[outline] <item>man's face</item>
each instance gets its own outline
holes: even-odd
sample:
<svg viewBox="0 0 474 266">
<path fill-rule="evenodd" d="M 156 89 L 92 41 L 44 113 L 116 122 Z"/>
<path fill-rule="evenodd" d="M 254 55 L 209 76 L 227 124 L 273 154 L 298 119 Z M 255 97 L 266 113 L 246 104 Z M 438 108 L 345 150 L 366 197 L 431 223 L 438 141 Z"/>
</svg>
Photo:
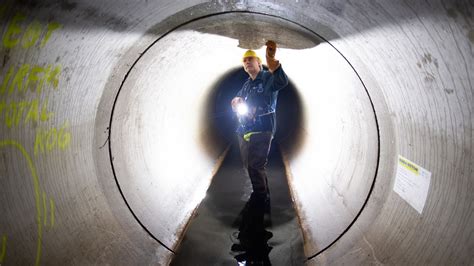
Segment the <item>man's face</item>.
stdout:
<svg viewBox="0 0 474 266">
<path fill-rule="evenodd" d="M 261 70 L 260 69 L 259 63 L 256 57 L 245 57 L 243 60 L 243 66 L 245 71 L 250 74 L 251 73 L 257 73 Z"/>
</svg>

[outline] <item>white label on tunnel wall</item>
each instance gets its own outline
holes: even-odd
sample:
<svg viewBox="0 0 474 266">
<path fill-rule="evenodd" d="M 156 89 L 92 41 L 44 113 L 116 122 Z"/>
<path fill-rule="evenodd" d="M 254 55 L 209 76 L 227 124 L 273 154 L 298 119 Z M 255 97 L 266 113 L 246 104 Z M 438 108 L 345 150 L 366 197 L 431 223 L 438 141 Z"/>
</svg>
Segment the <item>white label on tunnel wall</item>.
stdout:
<svg viewBox="0 0 474 266">
<path fill-rule="evenodd" d="M 423 210 L 428 193 L 430 183 L 431 173 L 414 163 L 403 157 L 399 155 L 398 162 L 397 173 L 394 187 L 394 191 L 398 194 L 405 200 L 414 208 L 421 214 Z"/>
</svg>

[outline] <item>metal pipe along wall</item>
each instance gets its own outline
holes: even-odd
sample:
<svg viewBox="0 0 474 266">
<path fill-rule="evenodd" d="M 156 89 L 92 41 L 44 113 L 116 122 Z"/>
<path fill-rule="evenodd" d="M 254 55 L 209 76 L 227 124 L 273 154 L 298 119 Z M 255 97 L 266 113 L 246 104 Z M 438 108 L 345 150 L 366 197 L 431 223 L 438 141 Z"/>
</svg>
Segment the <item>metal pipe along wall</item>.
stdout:
<svg viewBox="0 0 474 266">
<path fill-rule="evenodd" d="M 205 195 L 213 176 L 225 156 L 229 142 L 222 129 L 217 110 L 223 106 L 219 83 L 239 68 L 242 53 L 251 47 L 264 57 L 264 41 L 271 39 L 279 44 L 277 56 L 292 82 L 292 97 L 280 98 L 282 134 L 278 135 L 290 187 L 305 238 L 305 252 L 309 264 L 472 264 L 474 251 L 473 182 L 473 63 L 472 50 L 474 39 L 473 5 L 468 1 L 437 1 L 410 3 L 402 1 L 157 1 L 9 1 L 0 3 L 0 19 L 2 24 L 0 87 L 0 168 L 0 264 L 168 264 L 193 211 Z"/>
</svg>

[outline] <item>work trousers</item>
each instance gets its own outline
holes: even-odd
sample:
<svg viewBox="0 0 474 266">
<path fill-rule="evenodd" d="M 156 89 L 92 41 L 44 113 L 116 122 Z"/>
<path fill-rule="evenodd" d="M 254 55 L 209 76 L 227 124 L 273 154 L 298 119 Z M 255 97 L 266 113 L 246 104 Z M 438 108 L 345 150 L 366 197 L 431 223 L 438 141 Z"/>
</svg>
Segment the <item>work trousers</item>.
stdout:
<svg viewBox="0 0 474 266">
<path fill-rule="evenodd" d="M 271 142 L 273 137 L 271 132 L 264 132 L 251 135 L 249 141 L 245 141 L 241 136 L 238 137 L 242 161 L 245 168 L 251 181 L 253 190 L 256 197 L 266 199 L 269 197 L 268 179 L 267 180 L 266 168 Z"/>
<path fill-rule="evenodd" d="M 243 210 L 243 218 L 239 228 L 239 239 L 244 246 L 257 246 L 266 244 L 264 225 L 264 212 L 269 211 L 270 203 L 268 181 L 266 170 L 267 160 L 272 138 L 272 132 L 264 132 L 251 135 L 250 141 L 245 141 L 242 137 L 238 136 L 242 160 L 244 167 L 248 173 L 252 184 L 253 191 L 249 200 Z"/>
</svg>

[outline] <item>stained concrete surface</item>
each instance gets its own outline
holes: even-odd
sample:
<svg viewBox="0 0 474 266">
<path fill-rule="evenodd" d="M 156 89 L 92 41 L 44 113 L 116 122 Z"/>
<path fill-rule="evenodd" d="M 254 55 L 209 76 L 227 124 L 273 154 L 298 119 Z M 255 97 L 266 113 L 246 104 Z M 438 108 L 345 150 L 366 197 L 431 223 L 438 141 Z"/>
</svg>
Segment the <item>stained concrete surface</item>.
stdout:
<svg viewBox="0 0 474 266">
<path fill-rule="evenodd" d="M 306 48 L 316 43 L 312 54 L 286 47 L 277 53 L 288 69 L 303 100 L 304 122 L 299 132 L 305 137 L 297 153 L 283 153 L 297 210 L 302 218 L 306 257 L 319 254 L 307 263 L 320 265 L 357 265 L 380 264 L 403 265 L 472 265 L 474 252 L 473 179 L 473 24 L 473 3 L 467 0 L 399 1 L 301 1 L 165 1 L 26 1 L 0 2 L 2 81 L 0 104 L 3 108 L 0 117 L 0 264 L 12 265 L 168 264 L 186 223 L 194 209 L 203 197 L 220 162 L 225 142 L 212 147 L 195 135 L 179 134 L 193 152 L 184 153 L 189 172 L 179 176 L 164 175 L 160 167 L 176 164 L 176 160 L 167 160 L 166 155 L 173 149 L 152 149 L 157 143 L 166 144 L 180 141 L 170 133 L 195 132 L 178 128 L 199 124 L 207 94 L 218 78 L 237 66 L 241 53 L 237 37 L 263 31 L 262 26 L 274 21 L 281 31 L 273 29 L 267 37 L 287 42 L 285 31 L 314 32 L 330 42 L 305 42 L 295 47 Z M 398 155 L 404 156 L 433 173 L 423 213 L 419 213 L 394 191 Z M 218 21 L 223 12 L 229 16 L 219 32 L 179 31 L 183 23 L 212 17 Z M 27 79 L 20 70 L 15 86 L 9 87 L 18 70 L 33 66 L 38 76 L 43 77 L 48 68 L 59 69 L 58 76 L 45 83 L 41 91 L 32 89 L 35 78 L 32 74 L 28 89 L 23 88 Z M 185 105 L 188 116 L 180 114 L 181 124 L 167 123 L 177 110 L 174 105 L 185 92 L 194 92 L 200 101 Z M 156 70 L 163 75 L 170 66 L 178 67 L 177 75 L 164 75 L 160 80 L 144 75 L 139 87 L 129 78 L 130 71 Z M 129 191 L 136 201 L 131 209 L 119 186 L 125 182 L 143 185 Z M 157 117 L 173 130 L 148 135 Z M 128 169 L 115 175 L 112 162 L 154 175 L 135 175 Z M 234 34 L 222 34 L 232 29 L 232 19 L 243 13 L 252 17 L 247 23 L 236 22 Z M 157 47 L 156 61 L 168 64 L 157 68 L 150 64 L 151 46 Z M 114 111 L 125 115 L 110 125 L 116 99 L 125 102 Z M 176 82 L 186 81 L 201 76 L 205 82 L 194 82 L 192 86 L 170 86 Z M 202 136 L 214 136 L 212 128 L 196 126 Z M 123 90 L 137 90 L 135 99 L 119 92 L 123 84 Z M 161 38 L 177 36 L 175 46 Z M 48 36 L 47 25 L 61 25 Z M 140 144 L 120 147 L 121 140 Z M 131 123 L 132 127 L 120 128 L 121 122 Z M 298 75 L 301 68 L 315 71 Z M 25 108 L 34 109 L 27 120 Z M 239 43 L 243 46 L 254 43 L 252 39 Z M 153 217 L 145 215 L 153 212 L 161 213 Z M 44 108 L 45 115 L 34 116 Z M 144 218 L 153 223 L 140 223 Z M 197 175 L 194 166 L 202 169 Z"/>
<path fill-rule="evenodd" d="M 237 265 L 237 256 L 244 252 L 235 252 L 231 250 L 233 243 L 230 236 L 233 232 L 238 232 L 242 217 L 241 212 L 249 198 L 252 190 L 250 181 L 242 166 L 237 142 L 233 144 L 221 167 L 214 177 L 204 199 L 195 213 L 189 224 L 182 240 L 170 265 Z M 266 230 L 272 232 L 274 236 L 267 242 L 271 249 L 268 256 L 271 265 L 303 265 L 306 260 L 304 253 L 302 231 L 290 194 L 286 173 L 278 146 L 274 141 L 270 153 L 267 171 L 271 197 L 271 213 L 265 216 Z"/>
</svg>

